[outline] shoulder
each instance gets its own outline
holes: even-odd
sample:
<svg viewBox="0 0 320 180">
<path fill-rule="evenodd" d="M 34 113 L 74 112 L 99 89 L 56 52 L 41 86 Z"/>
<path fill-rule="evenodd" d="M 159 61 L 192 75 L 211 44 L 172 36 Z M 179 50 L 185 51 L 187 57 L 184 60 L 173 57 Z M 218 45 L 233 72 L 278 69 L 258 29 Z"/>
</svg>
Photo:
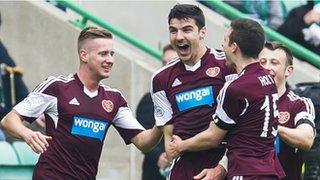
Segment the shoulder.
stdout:
<svg viewBox="0 0 320 180">
<path fill-rule="evenodd" d="M 243 88 L 238 88 L 237 82 L 233 81 L 227 81 L 224 85 L 222 89 L 221 90 L 221 96 L 226 96 L 226 95 L 231 98 L 237 97 L 241 97 L 238 95 L 242 94 L 242 92 Z"/>
<path fill-rule="evenodd" d="M 291 103 L 292 103 L 295 107 L 300 108 L 298 107 L 303 108 L 303 107 L 307 109 L 313 108 L 313 104 L 310 98 L 302 97 L 301 97 L 293 92 L 294 91 L 289 91 L 288 95 L 287 93 L 287 98 L 290 102 Z"/>
<path fill-rule="evenodd" d="M 55 85 L 64 84 L 66 84 L 74 80 L 74 78 L 73 74 L 68 74 L 70 75 L 51 76 L 49 77 L 37 86 L 33 91 L 33 92 L 37 92 L 40 93 L 47 89 L 47 88 L 52 87 Z"/>
<path fill-rule="evenodd" d="M 179 68 L 175 68 L 179 66 L 180 62 L 180 58 L 177 57 L 171 61 L 165 66 L 161 68 L 153 74 L 152 78 L 151 79 L 151 85 L 152 91 L 157 91 L 164 88 L 169 80 L 170 74 L 172 74 L 172 72 L 177 70 Z"/>
<path fill-rule="evenodd" d="M 225 51 L 224 53 L 223 51 L 212 48 L 209 48 L 210 52 L 209 54 L 216 60 L 218 60 L 225 61 L 226 59 Z"/>
<path fill-rule="evenodd" d="M 226 65 L 226 56 L 224 51 L 218 50 L 213 48 L 209 48 L 210 53 L 209 54 L 209 60 L 214 66 L 218 66 L 220 69 L 221 73 L 225 76 L 227 82 L 228 81 L 234 79 L 237 75 L 235 69 Z"/>
<path fill-rule="evenodd" d="M 102 87 L 105 93 L 111 94 L 118 97 L 119 98 L 121 98 L 125 100 L 125 98 L 123 94 L 122 94 L 120 90 L 113 88 L 110 87 L 102 83 L 101 82 L 99 86 Z"/>
<path fill-rule="evenodd" d="M 152 81 L 154 79 L 163 78 L 167 77 L 167 73 L 171 71 L 179 64 L 180 60 L 180 59 L 181 58 L 177 57 L 175 58 L 169 62 L 166 66 L 164 66 L 155 72 L 152 77 Z"/>
</svg>

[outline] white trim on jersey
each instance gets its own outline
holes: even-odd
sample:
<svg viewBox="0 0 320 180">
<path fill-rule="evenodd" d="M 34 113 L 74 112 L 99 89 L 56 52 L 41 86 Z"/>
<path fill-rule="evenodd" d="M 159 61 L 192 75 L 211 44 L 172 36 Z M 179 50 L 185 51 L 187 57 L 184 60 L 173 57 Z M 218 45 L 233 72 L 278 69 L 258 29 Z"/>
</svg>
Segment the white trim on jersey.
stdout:
<svg viewBox="0 0 320 180">
<path fill-rule="evenodd" d="M 169 60 L 167 64 L 165 66 L 171 65 L 173 63 L 177 61 L 180 61 L 180 57 L 178 56 L 175 57 Z"/>
<path fill-rule="evenodd" d="M 83 92 L 91 98 L 96 97 L 98 94 L 98 90 L 96 90 L 92 92 L 84 86 L 83 87 Z"/>
<path fill-rule="evenodd" d="M 232 180 L 243 180 L 243 176 L 233 176 Z"/>
<path fill-rule="evenodd" d="M 35 92 L 31 92 L 25 99 L 16 105 L 13 109 L 17 111 L 20 115 L 28 117 L 37 118 L 42 114 L 44 113 L 48 114 L 53 120 L 56 129 L 58 122 L 58 116 L 57 99 L 56 97 L 42 93 Z"/>
<path fill-rule="evenodd" d="M 157 127 L 158 126 L 162 126 L 166 124 L 167 122 L 171 120 L 173 112 L 171 105 L 169 101 L 166 96 L 166 94 L 164 90 L 152 94 L 152 98 L 154 105 L 154 115 Z"/>
<path fill-rule="evenodd" d="M 113 88 L 110 87 L 102 83 L 100 83 L 100 86 L 104 88 L 105 92 L 106 91 L 118 92 L 125 101 L 127 102 L 126 98 L 124 96 L 121 92 L 120 90 Z"/>
<path fill-rule="evenodd" d="M 193 72 L 200 68 L 201 66 L 201 60 L 202 59 L 198 60 L 198 62 L 192 66 L 186 65 L 188 64 L 183 63 L 185 67 L 186 70 L 188 71 L 192 71 Z"/>
<path fill-rule="evenodd" d="M 172 162 L 170 166 L 170 170 L 168 176 L 167 175 L 166 180 L 170 180 L 171 178 L 171 176 L 174 166 L 177 164 L 181 157 L 180 156 L 172 160 Z"/>
<path fill-rule="evenodd" d="M 133 115 L 131 109 L 127 107 L 120 107 L 116 115 L 113 120 L 113 124 L 117 127 L 119 127 L 125 129 L 136 129 L 145 130 L 145 129 L 137 120 Z"/>
<path fill-rule="evenodd" d="M 51 76 L 49 77 L 44 81 L 37 86 L 33 91 L 34 92 L 42 93 L 45 89 L 53 83 L 57 81 L 63 82 L 66 83 L 71 81 L 74 80 L 73 74 L 69 74 L 68 76 L 62 76 L 62 75 L 57 77 Z"/>
<path fill-rule="evenodd" d="M 210 48 L 210 54 L 213 54 L 216 60 L 225 60 L 226 59 L 225 52 L 222 51 L 220 52 L 213 48 Z"/>
<path fill-rule="evenodd" d="M 231 83 L 231 81 L 227 82 L 226 82 L 222 89 L 221 89 L 218 97 L 217 100 L 218 101 L 217 106 L 216 113 L 215 113 L 224 123 L 231 124 L 236 124 L 236 122 L 232 119 L 231 119 L 223 108 L 223 104 L 224 102 L 226 91 L 229 86 Z"/>
<path fill-rule="evenodd" d="M 247 99 L 248 98 L 244 98 L 246 103 L 246 105 L 242 112 L 241 112 L 240 116 L 242 116 L 246 111 L 249 106 L 249 103 Z"/>
<path fill-rule="evenodd" d="M 230 81 L 234 81 L 235 80 L 239 77 L 238 74 L 234 73 L 236 74 L 230 74 L 226 76 L 225 75 L 225 80 L 226 82 Z"/>
<path fill-rule="evenodd" d="M 294 124 L 296 125 L 299 120 L 304 119 L 309 120 L 314 126 L 315 113 L 314 106 L 310 98 L 301 97 L 297 95 L 292 91 L 290 91 L 287 96 L 291 101 L 296 101 L 300 100 L 301 101 L 305 104 L 306 110 L 307 111 L 304 111 L 297 113 L 294 119 Z"/>
<path fill-rule="evenodd" d="M 151 85 L 152 87 L 152 83 L 155 76 L 166 69 L 174 65 L 179 62 L 180 62 L 180 58 L 177 57 L 176 59 L 170 61 L 170 63 L 169 63 L 165 66 L 164 66 L 158 70 L 154 73 L 151 79 Z"/>
<path fill-rule="evenodd" d="M 153 80 L 155 76 L 164 70 L 174 65 L 179 62 L 180 62 L 180 58 L 178 57 L 176 57 L 176 58 L 170 61 L 170 63 L 169 63 L 165 66 L 161 68 L 152 75 L 150 86 L 150 93 L 152 96 L 153 92 Z"/>
<path fill-rule="evenodd" d="M 295 126 L 299 120 L 304 119 L 309 120 L 313 125 L 313 126 L 315 125 L 314 122 L 315 117 L 314 116 L 307 112 L 304 111 L 299 113 L 295 116 L 294 121 Z"/>
</svg>

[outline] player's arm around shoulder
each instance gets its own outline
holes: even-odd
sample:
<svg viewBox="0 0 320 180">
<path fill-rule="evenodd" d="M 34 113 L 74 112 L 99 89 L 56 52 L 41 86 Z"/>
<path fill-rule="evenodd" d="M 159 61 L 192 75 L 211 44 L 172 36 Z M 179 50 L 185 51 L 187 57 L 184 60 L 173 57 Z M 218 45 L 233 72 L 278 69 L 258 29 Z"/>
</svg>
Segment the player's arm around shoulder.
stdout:
<svg viewBox="0 0 320 180">
<path fill-rule="evenodd" d="M 48 149 L 49 145 L 48 140 L 52 138 L 49 136 L 44 135 L 40 132 L 34 131 L 24 126 L 22 122 L 23 120 L 21 116 L 17 111 L 13 110 L 11 110 L 1 121 L 1 126 L 6 130 L 12 135 L 17 138 L 22 139 L 31 147 L 34 152 L 38 153 L 42 153 Z"/>
</svg>

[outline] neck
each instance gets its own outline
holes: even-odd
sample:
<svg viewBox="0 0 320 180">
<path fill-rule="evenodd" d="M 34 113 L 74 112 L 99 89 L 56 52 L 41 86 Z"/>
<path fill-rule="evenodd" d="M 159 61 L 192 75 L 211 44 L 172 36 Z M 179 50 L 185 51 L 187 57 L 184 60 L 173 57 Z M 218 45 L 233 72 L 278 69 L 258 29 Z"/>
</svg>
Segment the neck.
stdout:
<svg viewBox="0 0 320 180">
<path fill-rule="evenodd" d="M 235 61 L 236 70 L 238 74 L 247 66 L 250 64 L 258 62 L 255 60 L 257 59 L 251 58 L 237 58 L 239 59 Z"/>
<path fill-rule="evenodd" d="M 91 92 L 93 92 L 97 90 L 99 85 L 100 80 L 97 80 L 92 77 L 89 73 L 86 73 L 86 71 L 80 68 L 77 72 L 77 74 L 80 80 L 87 89 Z"/>
<path fill-rule="evenodd" d="M 195 56 L 193 60 L 185 62 L 184 63 L 189 66 L 193 66 L 200 61 L 201 57 L 204 57 L 202 56 L 206 53 L 207 49 L 204 43 L 201 43 L 199 46 L 199 53 Z"/>
<path fill-rule="evenodd" d="M 278 84 L 280 85 L 277 85 L 278 96 L 280 97 L 285 93 L 287 89 L 286 88 L 285 82 L 281 83 Z"/>
</svg>

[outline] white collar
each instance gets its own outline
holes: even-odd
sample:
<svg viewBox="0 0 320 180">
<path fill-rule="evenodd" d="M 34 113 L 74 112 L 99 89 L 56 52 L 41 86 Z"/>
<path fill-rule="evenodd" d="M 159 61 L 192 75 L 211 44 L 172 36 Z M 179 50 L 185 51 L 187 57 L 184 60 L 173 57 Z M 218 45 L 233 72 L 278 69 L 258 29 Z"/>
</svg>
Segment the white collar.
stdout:
<svg viewBox="0 0 320 180">
<path fill-rule="evenodd" d="M 201 58 L 195 65 L 191 66 L 190 66 L 186 64 L 184 64 L 185 68 L 187 71 L 192 71 L 192 72 L 196 71 L 199 67 L 200 69 L 201 63 Z"/>
<path fill-rule="evenodd" d="M 98 90 L 94 91 L 95 92 L 91 92 L 84 86 L 83 85 L 84 89 L 85 90 L 83 90 L 85 94 L 89 96 L 91 98 L 92 98 L 98 95 Z"/>
</svg>

